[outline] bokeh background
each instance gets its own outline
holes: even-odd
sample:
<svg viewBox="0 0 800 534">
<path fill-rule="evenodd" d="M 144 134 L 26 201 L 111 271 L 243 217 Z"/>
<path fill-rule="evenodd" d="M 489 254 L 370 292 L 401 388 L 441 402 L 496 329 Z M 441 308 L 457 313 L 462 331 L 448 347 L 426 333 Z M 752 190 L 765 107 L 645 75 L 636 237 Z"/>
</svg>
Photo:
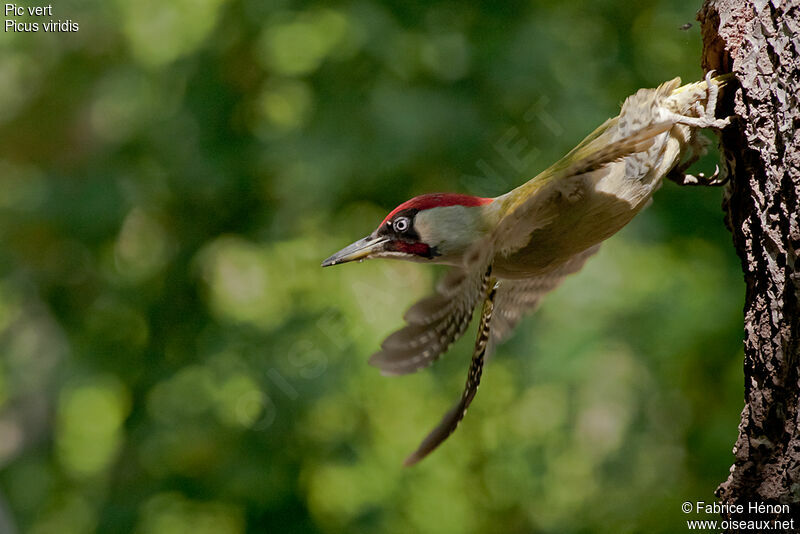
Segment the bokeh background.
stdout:
<svg viewBox="0 0 800 534">
<path fill-rule="evenodd" d="M 445 446 L 412 470 L 400 463 L 459 396 L 470 357 L 471 333 L 431 369 L 412 376 L 386 379 L 365 362 L 386 334 L 401 326 L 404 308 L 431 290 L 440 270 L 422 265 L 375 261 L 322 270 L 320 260 L 373 229 L 390 208 L 417 194 L 442 190 L 494 196 L 534 176 L 616 111 L 626 95 L 674 77 L 699 80 L 700 35 L 694 20 L 698 0 L 497 2 L 194 0 L 63 0 L 53 5 L 53 18 L 78 22 L 78 33 L 0 33 L 0 533 L 240 534 L 245 533 L 662 533 L 683 531 L 682 501 L 712 500 L 715 486 L 726 478 L 742 402 L 741 343 L 743 282 L 721 211 L 722 189 L 663 186 L 652 205 L 552 296 L 493 357 L 469 417 Z M 713 172 L 714 153 L 695 168 Z"/>
</svg>

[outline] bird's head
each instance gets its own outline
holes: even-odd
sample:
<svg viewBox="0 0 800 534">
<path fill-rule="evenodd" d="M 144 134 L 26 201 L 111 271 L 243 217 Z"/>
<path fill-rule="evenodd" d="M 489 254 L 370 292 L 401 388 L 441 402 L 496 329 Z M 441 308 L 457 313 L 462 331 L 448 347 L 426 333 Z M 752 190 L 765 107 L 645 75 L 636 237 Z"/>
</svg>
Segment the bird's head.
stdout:
<svg viewBox="0 0 800 534">
<path fill-rule="evenodd" d="M 359 260 L 381 257 L 446 264 L 458 264 L 465 250 L 486 232 L 486 225 L 481 208 L 491 203 L 493 199 L 460 194 L 433 193 L 416 197 L 403 203 L 389 213 L 373 233 L 334 254 L 322 263 L 323 267 Z"/>
</svg>

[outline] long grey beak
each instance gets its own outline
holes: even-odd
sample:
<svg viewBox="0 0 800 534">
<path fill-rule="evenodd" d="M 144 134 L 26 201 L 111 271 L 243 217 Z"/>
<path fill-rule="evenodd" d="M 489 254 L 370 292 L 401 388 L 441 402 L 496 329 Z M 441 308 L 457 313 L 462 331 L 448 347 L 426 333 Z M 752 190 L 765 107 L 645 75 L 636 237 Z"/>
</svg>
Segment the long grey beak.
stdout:
<svg viewBox="0 0 800 534">
<path fill-rule="evenodd" d="M 325 267 L 348 262 L 365 259 L 372 254 L 384 250 L 384 244 L 389 241 L 389 237 L 377 237 L 370 235 L 346 247 L 323 261 L 321 265 Z"/>
</svg>

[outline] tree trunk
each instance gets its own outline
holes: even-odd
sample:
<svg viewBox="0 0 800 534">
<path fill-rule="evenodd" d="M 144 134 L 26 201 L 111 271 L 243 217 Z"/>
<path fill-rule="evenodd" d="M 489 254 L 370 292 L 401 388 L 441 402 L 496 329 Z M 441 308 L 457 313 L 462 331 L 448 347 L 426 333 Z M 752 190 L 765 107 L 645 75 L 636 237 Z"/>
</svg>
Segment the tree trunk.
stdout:
<svg viewBox="0 0 800 534">
<path fill-rule="evenodd" d="M 743 268 L 746 285 L 744 316 L 744 348 L 745 400 L 729 478 L 718 487 L 716 494 L 723 503 L 743 504 L 747 512 L 749 503 L 789 504 L 789 511 L 760 517 L 775 519 L 800 518 L 800 390 L 798 367 L 800 360 L 800 279 L 798 255 L 800 248 L 800 72 L 800 3 L 796 0 L 707 0 L 698 14 L 702 27 L 704 45 L 703 66 L 721 73 L 733 72 L 738 82 L 727 90 L 719 113 L 736 114 L 740 119 L 722 133 L 721 146 L 731 179 L 725 202 L 726 219 Z M 734 514 L 733 519 L 756 518 L 756 514 Z M 800 529 L 797 519 L 794 527 Z"/>
</svg>

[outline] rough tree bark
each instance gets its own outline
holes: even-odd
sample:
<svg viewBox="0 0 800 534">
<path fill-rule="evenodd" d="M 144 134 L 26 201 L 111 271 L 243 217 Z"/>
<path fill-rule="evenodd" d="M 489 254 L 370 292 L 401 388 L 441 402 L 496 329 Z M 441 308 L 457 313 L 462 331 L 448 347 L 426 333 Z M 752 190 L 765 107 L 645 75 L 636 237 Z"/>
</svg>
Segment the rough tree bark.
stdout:
<svg viewBox="0 0 800 534">
<path fill-rule="evenodd" d="M 725 202 L 726 219 L 742 264 L 746 286 L 744 317 L 744 344 L 745 402 L 729 478 L 717 488 L 717 497 L 724 503 L 760 502 L 790 504 L 789 514 L 769 515 L 773 518 L 800 518 L 800 388 L 798 368 L 800 360 L 800 220 L 800 0 L 707 0 L 697 16 L 702 26 L 704 44 L 703 67 L 720 73 L 733 72 L 738 82 L 728 90 L 721 112 L 738 115 L 741 119 L 724 131 L 721 140 L 723 158 L 729 167 L 730 183 Z"/>
</svg>

